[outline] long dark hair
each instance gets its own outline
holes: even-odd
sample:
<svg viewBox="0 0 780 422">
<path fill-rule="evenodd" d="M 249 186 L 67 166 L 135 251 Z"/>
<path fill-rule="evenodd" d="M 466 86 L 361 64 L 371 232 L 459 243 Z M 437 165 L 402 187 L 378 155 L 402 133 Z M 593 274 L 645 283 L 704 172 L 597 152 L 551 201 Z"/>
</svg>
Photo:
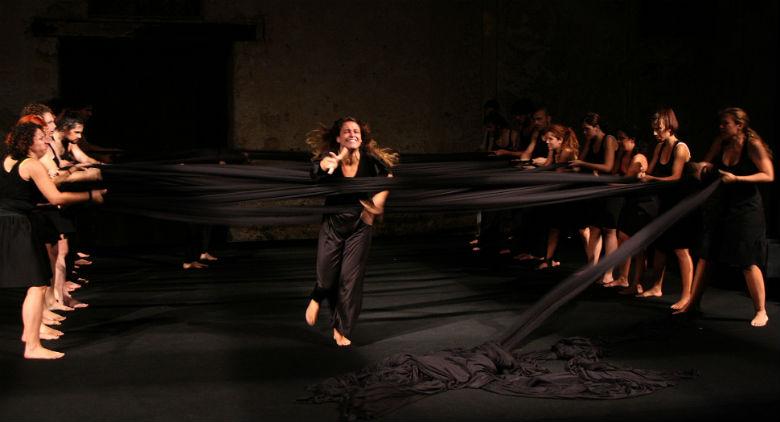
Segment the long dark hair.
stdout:
<svg viewBox="0 0 780 422">
<path fill-rule="evenodd" d="M 376 140 L 372 137 L 369 125 L 351 116 L 346 116 L 336 120 L 330 128 L 320 123 L 318 128 L 311 131 L 307 134 L 306 141 L 311 150 L 314 160 L 322 159 L 330 152 L 338 153 L 339 147 L 337 140 L 343 125 L 347 122 L 353 122 L 359 125 L 361 131 L 361 135 L 363 147 L 367 152 L 383 162 L 386 166 L 391 167 L 397 164 L 399 160 L 399 154 L 391 149 L 380 147 Z"/>
</svg>

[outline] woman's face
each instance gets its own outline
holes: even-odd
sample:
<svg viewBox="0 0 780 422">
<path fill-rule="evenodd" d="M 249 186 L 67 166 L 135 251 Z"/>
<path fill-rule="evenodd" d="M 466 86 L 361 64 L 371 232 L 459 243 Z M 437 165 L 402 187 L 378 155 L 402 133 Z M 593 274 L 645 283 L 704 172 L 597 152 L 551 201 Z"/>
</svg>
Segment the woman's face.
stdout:
<svg viewBox="0 0 780 422">
<path fill-rule="evenodd" d="M 653 133 L 655 137 L 658 142 L 662 142 L 669 138 L 671 134 L 670 130 L 666 127 L 664 122 L 660 119 L 654 121 L 652 125 Z"/>
<path fill-rule="evenodd" d="M 51 114 L 53 113 L 46 112 L 44 113 L 43 113 L 42 117 L 46 125 L 45 135 L 50 138 L 54 132 L 56 128 L 55 117 Z"/>
<path fill-rule="evenodd" d="M 84 127 L 82 124 L 76 124 L 72 129 L 66 130 L 64 134 L 64 138 L 71 143 L 77 144 L 82 138 Z"/>
<path fill-rule="evenodd" d="M 33 142 L 30 147 L 29 151 L 33 156 L 37 158 L 41 158 L 47 151 L 47 145 L 46 141 L 47 137 L 43 130 L 37 129 L 33 138 Z"/>
<path fill-rule="evenodd" d="M 337 138 L 337 142 L 342 146 L 348 149 L 356 149 L 360 147 L 362 143 L 361 133 L 360 126 L 356 122 L 348 121 L 342 125 L 339 136 Z"/>
<path fill-rule="evenodd" d="M 635 146 L 635 139 L 632 138 L 625 134 L 621 133 L 617 136 L 617 140 L 619 141 L 622 148 L 624 152 L 632 152 Z"/>
<path fill-rule="evenodd" d="M 720 121 L 719 127 L 722 134 L 727 135 L 731 137 L 737 136 L 742 129 L 742 125 L 736 122 L 733 116 L 729 115 L 724 115 Z"/>
<path fill-rule="evenodd" d="M 545 141 L 550 149 L 556 150 L 560 149 L 563 141 L 562 139 L 557 137 L 551 132 L 546 132 L 542 137 L 543 141 Z"/>
<path fill-rule="evenodd" d="M 597 136 L 598 134 L 598 128 L 597 126 L 593 126 L 583 122 L 582 127 L 582 132 L 585 139 L 586 140 L 591 140 Z"/>
</svg>

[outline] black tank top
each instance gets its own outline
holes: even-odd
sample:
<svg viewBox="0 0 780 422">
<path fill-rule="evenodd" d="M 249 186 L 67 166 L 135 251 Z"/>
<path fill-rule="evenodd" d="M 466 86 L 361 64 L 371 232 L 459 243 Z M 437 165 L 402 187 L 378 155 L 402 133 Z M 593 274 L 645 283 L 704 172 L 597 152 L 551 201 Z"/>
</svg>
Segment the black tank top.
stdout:
<svg viewBox="0 0 780 422">
<path fill-rule="evenodd" d="M 675 152 L 677 147 L 682 141 L 677 140 L 674 145 L 673 145 L 669 160 L 666 164 L 661 163 L 661 158 L 663 147 L 661 147 L 661 151 L 659 151 L 659 157 L 653 172 L 653 176 L 660 177 L 670 177 L 673 173 L 673 168 L 675 157 Z"/>
<path fill-rule="evenodd" d="M 723 163 L 723 153 L 720 154 L 720 159 L 715 163 L 715 168 L 721 170 L 726 171 L 738 176 L 743 176 L 750 175 L 760 172 L 749 156 L 748 151 L 751 136 L 747 136 L 737 163 L 730 166 Z M 738 203 L 752 200 L 759 195 L 758 187 L 756 183 L 751 183 L 735 182 L 737 183 L 723 184 L 720 186 L 731 202 Z"/>
<path fill-rule="evenodd" d="M 39 194 L 37 188 L 32 180 L 28 181 L 23 180 L 19 173 L 20 164 L 25 160 L 18 160 L 7 173 L 4 166 L 0 169 L 0 209 L 19 212 L 28 212 L 33 209 L 35 200 Z"/>
</svg>

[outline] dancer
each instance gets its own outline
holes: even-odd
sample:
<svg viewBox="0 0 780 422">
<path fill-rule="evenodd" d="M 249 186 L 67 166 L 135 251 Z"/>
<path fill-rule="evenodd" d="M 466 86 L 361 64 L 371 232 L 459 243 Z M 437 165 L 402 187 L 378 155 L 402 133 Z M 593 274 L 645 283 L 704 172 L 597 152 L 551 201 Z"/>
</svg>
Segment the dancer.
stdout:
<svg viewBox="0 0 780 422">
<path fill-rule="evenodd" d="M 97 190 L 76 193 L 60 192 L 51 180 L 46 170 L 38 160 L 47 150 L 44 122 L 35 116 L 38 121 L 25 123 L 15 126 L 6 139 L 8 155 L 3 158 L 0 174 L 0 209 L 4 217 L 0 235 L 0 284 L 4 287 L 29 287 L 22 307 L 23 333 L 21 339 L 25 344 L 24 357 L 30 359 L 56 359 L 62 357 L 63 353 L 50 350 L 41 345 L 40 338 L 55 338 L 63 334 L 42 324 L 44 309 L 44 298 L 51 273 L 46 263 L 45 252 L 34 233 L 38 226 L 28 215 L 38 201 L 36 189 L 52 204 L 59 205 L 90 200 L 101 202 L 105 191 Z"/>
<path fill-rule="evenodd" d="M 617 248 L 617 223 L 624 201 L 623 197 L 611 197 L 588 203 L 589 214 L 585 222 L 588 229 L 586 254 L 589 263 L 595 265 L 599 259 L 603 240 L 605 255 L 614 252 Z M 572 166 L 590 171 L 594 174 L 609 174 L 613 172 L 618 146 L 614 136 L 604 133 L 602 119 L 599 114 L 590 112 L 582 120 L 582 127 L 585 143 L 580 159 L 572 161 Z M 601 283 L 608 286 L 614 281 L 611 267 L 602 277 Z M 583 237 L 587 236 L 583 232 Z"/>
<path fill-rule="evenodd" d="M 328 196 L 325 205 L 355 206 L 353 210 L 324 215 L 319 237 L 316 264 L 317 279 L 305 316 L 306 322 L 311 326 L 315 325 L 321 302 L 327 298 L 332 315 L 333 338 L 339 346 L 349 346 L 351 334 L 361 309 L 362 299 L 362 284 L 371 241 L 371 227 L 377 217 L 382 215 L 389 191 L 383 191 L 374 194 L 353 193 Z M 358 177 L 393 177 L 389 169 L 398 162 L 398 154 L 388 149 L 380 148 L 373 138 L 367 125 L 352 117 L 344 117 L 335 121 L 330 129 L 323 126 L 309 133 L 306 142 L 311 147 L 313 155 L 312 177 L 316 180 L 331 179 L 346 179 Z"/>
<path fill-rule="evenodd" d="M 566 171 L 566 166 L 577 158 L 579 144 L 575 133 L 571 128 L 558 124 L 553 124 L 542 131 L 542 138 L 548 147 L 548 159 L 542 164 L 546 167 L 555 167 L 555 171 L 559 172 Z M 561 230 L 569 228 L 573 225 L 570 211 L 570 204 L 546 206 L 544 212 L 548 221 L 549 227 L 546 252 L 545 256 L 536 269 L 542 269 L 560 266 L 560 261 L 553 260 L 556 251 Z"/>
<path fill-rule="evenodd" d="M 625 197 L 625 203 L 621 211 L 618 226 L 618 241 L 621 245 L 658 215 L 658 201 L 655 195 L 642 193 L 640 194 L 630 194 Z M 616 166 L 615 173 L 624 177 L 638 179 L 643 177 L 648 167 L 648 161 L 643 147 L 638 144 L 635 134 L 637 130 L 616 130 L 616 137 L 620 145 L 620 157 Z M 645 270 L 646 264 L 645 250 L 643 249 L 632 257 L 627 259 L 619 268 L 619 275 L 617 279 L 606 287 L 622 287 L 620 294 L 640 294 L 644 291 L 641 282 L 641 277 Z M 630 275 L 630 269 L 634 269 L 633 276 Z"/>
<path fill-rule="evenodd" d="M 765 326 L 769 319 L 766 311 L 764 278 L 761 269 L 766 263 L 767 242 L 764 209 L 757 183 L 770 183 L 774 180 L 772 152 L 760 136 L 749 125 L 749 118 L 746 112 L 739 108 L 726 108 L 719 113 L 722 142 L 715 152 L 713 162 L 705 162 L 701 167 L 716 177 L 720 176 L 723 183 L 718 193 L 705 206 L 705 227 L 700 258 L 697 264 L 690 300 L 683 303 L 678 312 L 697 311 L 709 274 L 712 263 L 718 263 L 741 269 L 754 305 L 755 314 L 750 324 L 755 327 Z"/>
<path fill-rule="evenodd" d="M 655 243 L 656 248 L 653 260 L 654 280 L 652 287 L 641 293 L 640 297 L 662 297 L 662 287 L 666 264 L 666 255 L 671 249 L 678 259 L 682 287 L 681 298 L 670 307 L 675 310 L 680 309 L 690 300 L 691 286 L 693 275 L 693 265 L 689 247 L 694 243 L 694 239 L 697 234 L 694 229 L 695 222 L 690 215 L 679 221 L 664 233 Z M 683 170 L 686 162 L 690 161 L 691 155 L 688 146 L 677 138 L 676 133 L 680 126 L 672 108 L 662 108 L 653 115 L 652 122 L 653 133 L 658 143 L 655 148 L 648 172 L 641 180 L 646 181 L 680 182 L 683 177 Z M 672 189 L 668 189 L 659 195 L 660 203 L 659 214 L 671 208 L 687 195 L 686 189 L 679 185 Z"/>
</svg>

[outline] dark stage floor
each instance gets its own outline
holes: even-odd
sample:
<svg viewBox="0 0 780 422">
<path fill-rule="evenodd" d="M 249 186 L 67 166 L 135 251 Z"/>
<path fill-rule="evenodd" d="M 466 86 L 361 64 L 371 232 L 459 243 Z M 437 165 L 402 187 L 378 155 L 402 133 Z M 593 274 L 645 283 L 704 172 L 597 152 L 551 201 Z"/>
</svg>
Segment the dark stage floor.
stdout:
<svg viewBox="0 0 780 422">
<path fill-rule="evenodd" d="M 467 237 L 453 237 L 445 239 L 375 239 L 367 275 L 364 309 L 350 349 L 337 349 L 323 317 L 316 328 L 308 328 L 302 318 L 313 281 L 315 241 L 236 244 L 221 253 L 222 261 L 206 270 L 187 272 L 178 269 L 178 257 L 171 251 L 123 252 L 99 250 L 89 274 L 90 283 L 77 295 L 92 306 L 72 313 L 62 327 L 67 335 L 49 346 L 67 353 L 63 361 L 24 361 L 21 356 L 19 312 L 22 293 L 2 292 L 0 299 L 0 421 L 36 420 L 63 421 L 121 420 L 156 421 L 187 420 L 273 421 L 278 420 L 338 420 L 337 406 L 296 403 L 308 385 L 363 366 L 398 352 L 422 353 L 455 346 L 474 346 L 497 335 L 512 324 L 517 315 L 584 260 L 569 242 L 563 268 L 548 272 L 535 272 L 516 265 L 489 265 L 475 258 L 466 247 Z M 667 308 L 676 298 L 680 281 L 675 276 L 667 280 L 667 296 L 653 301 L 625 297 L 595 285 L 552 317 L 533 337 L 526 349 L 539 351 L 565 336 L 617 336 L 638 329 L 644 338 L 614 347 L 608 360 L 622 365 L 648 369 L 697 369 L 701 376 L 645 397 L 612 401 L 531 399 L 501 396 L 481 391 L 461 390 L 426 398 L 381 418 L 386 421 L 433 420 L 695 420 L 719 416 L 756 416 L 762 411 L 777 411 L 780 391 L 780 317 L 776 296 L 769 295 L 769 326 L 760 330 L 749 327 L 753 307 L 742 282 L 711 287 L 705 298 L 703 319 L 692 321 L 671 319 Z"/>
</svg>

